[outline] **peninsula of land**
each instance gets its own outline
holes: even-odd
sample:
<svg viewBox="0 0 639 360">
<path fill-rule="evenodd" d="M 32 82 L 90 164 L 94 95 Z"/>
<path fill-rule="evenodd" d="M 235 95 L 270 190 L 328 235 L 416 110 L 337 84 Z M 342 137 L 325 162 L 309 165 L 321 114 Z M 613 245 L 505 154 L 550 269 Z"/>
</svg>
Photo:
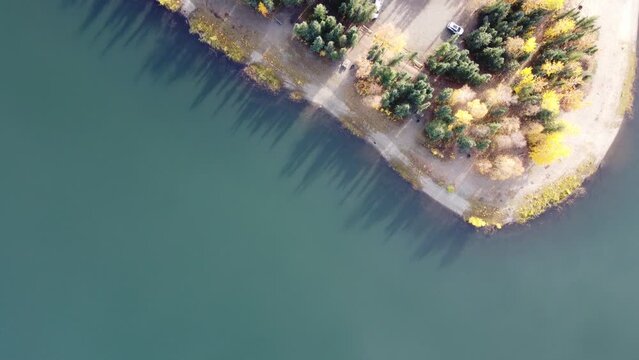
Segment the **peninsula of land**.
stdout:
<svg viewBox="0 0 639 360">
<path fill-rule="evenodd" d="M 396 171 L 414 186 L 477 227 L 499 227 L 512 222 L 525 222 L 568 199 L 600 165 L 618 133 L 631 100 L 636 63 L 636 42 L 639 14 L 639 2 L 630 0 L 584 1 L 542 0 L 385 0 L 362 4 L 371 0 L 328 1 L 179 0 L 157 0 L 160 4 L 186 17 L 193 34 L 234 61 L 245 65 L 246 75 L 273 91 L 287 90 L 292 100 L 305 100 L 335 116 L 348 130 L 372 144 Z"/>
</svg>

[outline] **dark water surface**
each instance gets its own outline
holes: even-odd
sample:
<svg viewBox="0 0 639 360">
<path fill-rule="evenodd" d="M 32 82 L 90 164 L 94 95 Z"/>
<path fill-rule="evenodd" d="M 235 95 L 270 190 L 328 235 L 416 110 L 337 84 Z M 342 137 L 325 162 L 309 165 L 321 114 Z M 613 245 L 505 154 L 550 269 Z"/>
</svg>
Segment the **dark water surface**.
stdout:
<svg viewBox="0 0 639 360">
<path fill-rule="evenodd" d="M 588 186 L 590 193 L 565 211 L 551 213 L 528 227 L 512 228 L 491 237 L 478 234 L 405 184 L 364 144 L 338 128 L 330 118 L 303 105 L 272 97 L 242 80 L 236 67 L 211 53 L 188 35 L 182 22 L 144 0 L 40 0 L 6 2 L 0 15 L 0 166 L 0 360 L 188 359 L 532 359 L 639 359 L 639 190 L 638 126 L 628 121 L 607 165 Z"/>
</svg>

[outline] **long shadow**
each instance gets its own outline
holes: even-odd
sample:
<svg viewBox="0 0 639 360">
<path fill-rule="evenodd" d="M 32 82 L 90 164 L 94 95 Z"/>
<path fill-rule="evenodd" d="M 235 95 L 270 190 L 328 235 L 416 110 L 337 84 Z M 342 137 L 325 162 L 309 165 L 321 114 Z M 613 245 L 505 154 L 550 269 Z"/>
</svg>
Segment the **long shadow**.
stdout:
<svg viewBox="0 0 639 360">
<path fill-rule="evenodd" d="M 95 41 L 107 39 L 101 54 L 106 54 L 116 46 L 123 47 L 136 46 L 140 44 L 148 45 L 148 36 L 152 34 L 155 42 L 144 64 L 139 71 L 138 78 L 149 75 L 153 81 L 167 85 L 182 79 L 190 79 L 200 88 L 191 105 L 192 108 L 200 106 L 208 97 L 217 93 L 229 93 L 219 86 L 232 86 L 229 80 L 238 75 L 241 67 L 230 62 L 201 42 L 188 31 L 188 25 L 182 16 L 168 12 L 151 0 L 61 0 L 62 8 L 77 6 L 87 8 L 87 14 L 78 31 L 92 35 Z M 234 97 L 224 96 L 221 107 Z M 226 71 L 220 72 L 219 67 L 223 67 Z"/>
<path fill-rule="evenodd" d="M 287 162 L 281 171 L 281 177 L 300 177 L 296 191 L 303 191 L 320 178 L 324 179 L 330 174 L 329 185 L 339 190 L 341 198 L 339 203 L 353 202 L 356 206 L 344 223 L 345 228 L 383 226 L 387 241 L 401 233 L 413 239 L 408 245 L 413 248 L 414 260 L 439 254 L 441 266 L 448 265 L 458 257 L 473 232 L 469 227 L 420 192 L 415 191 L 391 169 L 368 144 L 341 128 L 336 120 L 317 108 L 292 102 L 284 95 L 275 96 L 246 82 L 238 86 L 235 77 L 241 75 L 241 67 L 212 51 L 189 33 L 187 25 L 181 17 L 167 12 L 148 0 L 112 0 L 107 7 L 102 0 L 62 0 L 62 6 L 89 6 L 90 10 L 79 31 L 97 31 L 96 37 L 108 37 L 103 54 L 117 46 L 127 47 L 148 42 L 147 36 L 153 32 L 154 46 L 139 72 L 140 77 L 150 78 L 161 85 L 167 86 L 178 80 L 192 81 L 200 88 L 191 105 L 192 109 L 199 106 L 214 95 L 220 107 L 211 110 L 214 114 L 220 108 L 232 105 L 240 115 L 230 129 L 232 133 L 243 129 L 254 135 L 271 141 L 271 147 L 276 145 L 296 122 L 304 121 L 306 125 L 303 136 L 293 147 Z"/>
<path fill-rule="evenodd" d="M 302 191 L 319 179 L 325 179 L 327 174 L 330 175 L 329 186 L 334 186 L 342 196 L 340 203 L 350 201 L 357 205 L 344 223 L 345 229 L 356 227 L 363 229 L 382 226 L 388 242 L 399 235 L 412 239 L 408 245 L 413 248 L 414 260 L 422 259 L 430 255 L 439 255 L 441 267 L 450 264 L 460 255 L 468 240 L 476 234 L 470 227 L 437 203 L 420 192 L 416 191 L 382 160 L 373 148 L 362 140 L 352 135 L 338 125 L 337 121 L 322 111 L 314 111 L 307 121 L 311 125 L 294 147 L 287 162 L 281 172 L 282 176 L 300 178 L 296 191 Z"/>
</svg>

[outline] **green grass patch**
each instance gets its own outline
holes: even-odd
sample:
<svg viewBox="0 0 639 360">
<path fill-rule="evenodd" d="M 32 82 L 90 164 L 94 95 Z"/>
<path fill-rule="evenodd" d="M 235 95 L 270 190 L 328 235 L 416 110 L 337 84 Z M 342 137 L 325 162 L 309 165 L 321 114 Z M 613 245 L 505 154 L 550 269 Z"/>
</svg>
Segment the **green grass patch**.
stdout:
<svg viewBox="0 0 639 360">
<path fill-rule="evenodd" d="M 258 83 L 266 87 L 270 90 L 274 92 L 279 91 L 282 87 L 282 80 L 279 78 L 275 69 L 267 65 L 260 63 L 252 63 L 244 69 L 245 73 L 252 79 Z"/>
<path fill-rule="evenodd" d="M 190 32 L 199 36 L 200 40 L 215 49 L 223 53 L 232 60 L 239 63 L 245 63 L 249 57 L 249 47 L 247 43 L 241 39 L 235 38 L 230 36 L 231 31 L 225 31 L 225 25 L 223 21 L 214 17 L 213 15 L 203 10 L 197 10 L 190 16 L 188 20 L 190 28 Z"/>
</svg>

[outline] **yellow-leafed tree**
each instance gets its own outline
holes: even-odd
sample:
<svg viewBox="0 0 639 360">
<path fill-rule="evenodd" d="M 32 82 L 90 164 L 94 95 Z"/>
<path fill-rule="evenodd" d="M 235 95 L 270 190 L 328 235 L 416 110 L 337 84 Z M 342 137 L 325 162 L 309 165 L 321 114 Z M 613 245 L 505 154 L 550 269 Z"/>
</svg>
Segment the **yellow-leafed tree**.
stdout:
<svg viewBox="0 0 639 360">
<path fill-rule="evenodd" d="M 542 97 L 541 108 L 549 111 L 554 114 L 558 114 L 560 109 L 560 103 L 561 97 L 558 93 L 553 90 L 543 92 Z"/>
<path fill-rule="evenodd" d="M 462 110 L 458 110 L 455 114 L 455 124 L 458 125 L 468 125 L 472 122 L 473 118 L 473 117 L 468 111 Z"/>
<path fill-rule="evenodd" d="M 538 9 L 542 9 L 552 11 L 558 11 L 564 9 L 564 0 L 524 0 L 523 7 L 524 11 L 528 12 L 533 11 Z"/>
<path fill-rule="evenodd" d="M 530 150 L 530 157 L 535 164 L 542 166 L 549 165 L 558 160 L 566 157 L 570 155 L 571 150 L 564 142 L 564 134 L 560 132 L 555 132 L 553 133 L 541 133 L 529 135 L 529 141 L 531 145 Z"/>
<path fill-rule="evenodd" d="M 559 20 L 549 28 L 545 31 L 544 36 L 547 38 L 554 38 L 560 35 L 566 34 L 572 31 L 576 28 L 576 23 L 572 18 L 566 17 Z"/>
<path fill-rule="evenodd" d="M 537 45 L 536 38 L 534 37 L 529 37 L 524 43 L 522 49 L 523 52 L 527 54 L 532 54 L 537 49 Z"/>
<path fill-rule="evenodd" d="M 269 12 L 267 7 L 265 6 L 263 2 L 259 2 L 257 9 L 257 10 L 261 15 L 265 17 L 268 16 Z"/>
<path fill-rule="evenodd" d="M 560 72 L 564 69 L 565 65 L 563 62 L 559 61 L 553 61 L 547 60 L 541 67 L 541 71 L 547 76 L 551 76 Z"/>
<path fill-rule="evenodd" d="M 476 99 L 467 103 L 467 109 L 469 113 L 470 113 L 473 119 L 481 119 L 485 117 L 488 112 L 488 110 L 487 106 L 478 99 Z"/>
<path fill-rule="evenodd" d="M 472 225 L 478 228 L 484 227 L 488 225 L 488 223 L 483 219 L 479 217 L 474 216 L 470 216 L 467 221 Z"/>
</svg>

